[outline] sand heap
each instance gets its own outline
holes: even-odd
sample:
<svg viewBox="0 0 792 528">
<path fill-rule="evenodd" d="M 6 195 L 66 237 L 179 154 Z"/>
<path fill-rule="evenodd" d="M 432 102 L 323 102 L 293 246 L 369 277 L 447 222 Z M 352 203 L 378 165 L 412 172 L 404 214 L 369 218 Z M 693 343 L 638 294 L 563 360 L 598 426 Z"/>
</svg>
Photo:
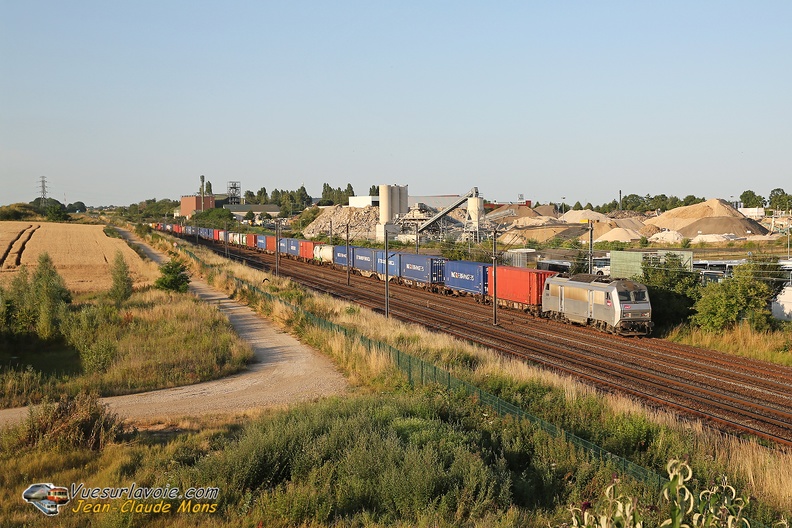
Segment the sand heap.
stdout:
<svg viewBox="0 0 792 528">
<path fill-rule="evenodd" d="M 645 227 L 644 222 L 638 217 L 635 216 L 631 217 L 627 217 L 614 219 L 612 220 L 618 227 L 632 230 L 639 231 Z"/>
<path fill-rule="evenodd" d="M 638 232 L 632 229 L 627 229 L 619 227 L 609 230 L 608 232 L 598 238 L 595 239 L 595 242 L 613 241 L 628 242 L 640 240 L 642 235 Z"/>
<path fill-rule="evenodd" d="M 486 214 L 496 216 L 500 213 L 508 211 L 514 213 L 514 216 L 502 217 L 498 219 L 498 221 L 515 219 L 516 218 L 534 218 L 541 215 L 526 205 L 512 204 L 507 204 L 499 207 Z"/>
<path fill-rule="evenodd" d="M 521 246 L 530 240 L 542 242 L 558 237 L 564 239 L 578 238 L 585 234 L 588 238 L 588 232 L 587 227 L 583 225 L 578 226 L 563 224 L 555 224 L 531 227 L 516 227 L 508 231 L 503 235 L 499 237 L 499 241 L 507 245 L 517 245 Z"/>
<path fill-rule="evenodd" d="M 603 214 L 590 210 L 570 210 L 560 217 L 561 220 L 568 223 L 583 223 L 590 220 L 596 222 L 609 222 L 610 218 Z"/>
<path fill-rule="evenodd" d="M 659 231 L 649 237 L 648 240 L 653 243 L 668 244 L 680 244 L 685 237 L 676 231 Z"/>
<path fill-rule="evenodd" d="M 664 231 L 660 228 L 651 224 L 647 224 L 638 230 L 640 234 L 649 238 Z"/>
<path fill-rule="evenodd" d="M 669 230 L 679 231 L 684 237 L 691 238 L 700 234 L 718 234 L 733 233 L 739 236 L 746 236 L 749 231 L 754 234 L 765 234 L 766 230 L 758 223 L 747 218 L 723 200 L 717 199 L 712 199 L 705 202 L 673 209 L 655 218 L 648 219 L 645 223 Z"/>
<path fill-rule="evenodd" d="M 728 240 L 728 238 L 722 235 L 712 234 L 702 234 L 694 237 L 691 241 L 692 244 L 705 243 L 713 243 L 724 242 Z"/>
<path fill-rule="evenodd" d="M 537 216 L 532 218 L 528 217 L 518 218 L 513 221 L 511 225 L 517 227 L 543 226 L 546 225 L 557 225 L 562 223 L 557 219 L 553 217 L 541 216 Z"/>
<path fill-rule="evenodd" d="M 557 218 L 559 216 L 558 211 L 555 205 L 551 204 L 536 206 L 533 210 L 539 215 L 544 216 L 548 216 Z"/>
</svg>

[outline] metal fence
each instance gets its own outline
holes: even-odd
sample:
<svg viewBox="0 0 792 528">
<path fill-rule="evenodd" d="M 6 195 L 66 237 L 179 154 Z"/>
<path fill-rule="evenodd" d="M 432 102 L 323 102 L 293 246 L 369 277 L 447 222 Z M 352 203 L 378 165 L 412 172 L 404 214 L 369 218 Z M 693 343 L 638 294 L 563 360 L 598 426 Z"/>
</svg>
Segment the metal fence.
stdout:
<svg viewBox="0 0 792 528">
<path fill-rule="evenodd" d="M 309 323 L 327 331 L 343 334 L 348 341 L 358 343 L 370 352 L 384 353 L 405 374 L 410 385 L 436 384 L 444 387 L 451 391 L 461 390 L 468 395 L 476 399 L 480 404 L 491 407 L 498 413 L 529 421 L 543 431 L 554 437 L 560 437 L 587 453 L 593 458 L 612 465 L 623 473 L 658 489 L 668 482 L 666 478 L 650 470 L 605 450 L 599 446 L 567 432 L 554 424 L 545 421 L 494 395 L 470 383 L 452 376 L 450 372 L 431 364 L 380 341 L 370 339 L 353 329 L 348 328 L 319 317 L 301 307 L 287 302 L 241 279 L 229 275 L 235 282 L 238 288 L 244 288 L 274 303 L 279 303 L 300 314 Z M 181 250 L 205 269 L 215 268 L 218 266 L 207 264 L 189 250 L 183 248 Z"/>
</svg>

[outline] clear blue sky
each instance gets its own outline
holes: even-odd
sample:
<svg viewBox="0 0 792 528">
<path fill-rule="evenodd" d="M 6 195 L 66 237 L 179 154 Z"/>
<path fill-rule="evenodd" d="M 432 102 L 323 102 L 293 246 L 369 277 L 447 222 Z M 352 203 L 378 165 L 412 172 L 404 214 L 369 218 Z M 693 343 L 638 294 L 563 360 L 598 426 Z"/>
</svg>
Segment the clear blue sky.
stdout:
<svg viewBox="0 0 792 528">
<path fill-rule="evenodd" d="M 148 198 L 174 198 L 197 191 L 202 173 L 219 192 L 229 180 L 241 181 L 243 190 L 305 188 L 317 197 L 324 182 L 366 194 L 372 183 L 408 184 L 412 195 L 464 193 L 475 185 L 488 200 L 514 201 L 519 193 L 531 200 L 604 203 L 623 193 L 730 197 L 750 188 L 765 197 L 776 186 L 792 192 L 792 8 L 791 1 L 494 1 L 180 1 L 81 1 L 0 0 L 0 205 L 38 197 L 40 176 L 46 176 L 51 197 L 70 203 L 79 200 L 89 205 L 125 205 Z"/>
</svg>

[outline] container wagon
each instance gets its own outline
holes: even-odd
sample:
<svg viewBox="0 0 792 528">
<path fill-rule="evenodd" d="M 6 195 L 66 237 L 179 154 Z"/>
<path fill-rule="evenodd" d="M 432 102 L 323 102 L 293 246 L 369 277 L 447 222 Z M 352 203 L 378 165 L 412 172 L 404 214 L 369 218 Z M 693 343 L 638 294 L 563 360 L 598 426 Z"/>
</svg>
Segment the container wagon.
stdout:
<svg viewBox="0 0 792 528">
<path fill-rule="evenodd" d="M 333 255 L 335 246 L 328 244 L 315 244 L 314 247 L 313 256 L 314 262 L 315 262 L 321 265 L 333 266 Z"/>
<path fill-rule="evenodd" d="M 506 266 L 497 266 L 497 268 L 490 266 L 487 271 L 488 291 L 488 298 L 493 299 L 493 285 L 495 284 L 495 293 L 499 305 L 510 308 L 519 309 L 538 316 L 541 315 L 542 303 L 542 297 L 545 281 L 558 273 L 552 271 Z M 493 280 L 493 273 L 496 273 L 496 281 Z"/>
<path fill-rule="evenodd" d="M 375 263 L 376 259 L 376 250 L 371 248 L 359 247 L 349 247 L 352 255 L 352 268 L 362 275 L 368 277 L 374 276 L 376 273 Z"/>
<path fill-rule="evenodd" d="M 332 264 L 338 267 L 345 269 L 348 265 L 349 259 L 347 253 L 347 245 L 335 245 L 332 256 Z M 351 255 L 355 246 L 349 246 L 349 252 Z"/>
<path fill-rule="evenodd" d="M 401 283 L 411 286 L 423 287 L 433 291 L 439 291 L 442 286 L 444 275 L 443 270 L 447 259 L 441 257 L 426 255 L 403 253 L 401 257 L 400 270 L 399 274 Z"/>
<path fill-rule="evenodd" d="M 483 301 L 487 295 L 488 279 L 488 269 L 491 265 L 479 262 L 450 260 L 445 263 L 443 280 L 445 293 L 455 295 L 466 294 L 475 296 L 477 300 Z"/>
<path fill-rule="evenodd" d="M 385 280 L 387 275 L 388 280 L 399 280 L 402 253 L 388 251 L 388 260 L 387 273 L 385 263 L 386 259 L 384 250 L 379 250 L 375 252 L 376 264 L 376 273 L 381 280 Z"/>
</svg>

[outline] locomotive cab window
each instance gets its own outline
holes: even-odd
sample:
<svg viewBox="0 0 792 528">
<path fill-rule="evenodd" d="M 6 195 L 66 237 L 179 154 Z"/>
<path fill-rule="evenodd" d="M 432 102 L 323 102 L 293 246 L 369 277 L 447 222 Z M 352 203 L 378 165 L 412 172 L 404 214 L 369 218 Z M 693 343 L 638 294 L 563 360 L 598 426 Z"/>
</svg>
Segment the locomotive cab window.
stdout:
<svg viewBox="0 0 792 528">
<path fill-rule="evenodd" d="M 631 301 L 630 294 L 628 291 L 618 291 L 618 297 L 620 301 L 630 302 Z"/>
<path fill-rule="evenodd" d="M 633 297 L 635 302 L 644 302 L 648 300 L 647 297 L 646 292 L 641 290 L 637 290 L 633 292 Z"/>
</svg>

